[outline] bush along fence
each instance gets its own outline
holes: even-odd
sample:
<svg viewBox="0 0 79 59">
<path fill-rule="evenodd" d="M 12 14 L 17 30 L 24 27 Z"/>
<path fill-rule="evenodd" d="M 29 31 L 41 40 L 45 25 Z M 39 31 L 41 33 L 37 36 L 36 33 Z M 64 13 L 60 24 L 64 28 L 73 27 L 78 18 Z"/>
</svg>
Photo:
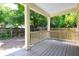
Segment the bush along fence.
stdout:
<svg viewBox="0 0 79 59">
<path fill-rule="evenodd" d="M 0 40 L 4 40 L 14 38 L 12 37 L 24 36 L 25 35 L 24 32 L 24 28 L 15 28 L 9 29 L 11 28 L 0 28 Z"/>
</svg>

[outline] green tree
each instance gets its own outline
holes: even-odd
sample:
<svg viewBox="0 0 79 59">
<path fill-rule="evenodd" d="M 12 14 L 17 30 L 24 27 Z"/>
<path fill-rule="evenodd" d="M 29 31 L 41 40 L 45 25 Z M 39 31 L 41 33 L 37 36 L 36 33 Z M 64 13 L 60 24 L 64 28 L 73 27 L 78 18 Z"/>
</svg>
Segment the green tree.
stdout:
<svg viewBox="0 0 79 59">
<path fill-rule="evenodd" d="M 16 4 L 18 7 L 18 9 L 12 9 L 6 6 L 3 5 L 5 4 L 0 4 L 0 25 L 1 25 L 5 28 L 7 28 L 8 25 L 8 28 L 10 28 L 9 32 L 12 32 L 12 28 L 18 28 L 18 26 L 20 26 L 24 25 L 24 6 L 21 4 L 17 4 L 16 2 Z M 18 33 L 18 30 L 17 31 Z M 12 34 L 11 33 L 11 35 L 12 35 Z"/>
<path fill-rule="evenodd" d="M 65 28 L 63 27 L 72 28 L 78 26 L 76 25 L 77 21 L 77 13 L 76 12 L 72 12 L 64 15 L 59 16 L 55 16 L 51 18 L 51 27 L 58 28 Z"/>
<path fill-rule="evenodd" d="M 10 18 L 8 16 L 9 12 L 11 9 L 5 6 L 0 4 L 0 24 L 4 26 L 5 27 L 7 19 Z"/>
<path fill-rule="evenodd" d="M 59 16 L 55 16 L 50 19 L 52 19 L 50 25 L 51 23 L 51 27 L 59 27 L 59 25 L 60 19 L 59 21 L 60 17 Z"/>
<path fill-rule="evenodd" d="M 24 25 L 24 6 L 20 4 L 17 4 L 18 8 L 18 10 L 11 10 L 10 12 L 10 16 L 9 14 L 10 20 L 9 18 L 8 23 L 10 23 L 10 24 L 14 26 L 12 27 L 17 27 L 23 25 Z"/>
<path fill-rule="evenodd" d="M 36 11 L 30 10 L 30 18 L 31 30 L 33 28 L 35 31 L 37 27 L 42 27 L 40 28 L 46 27 L 47 23 L 47 18 L 44 16 L 40 14 L 35 12 Z"/>
</svg>

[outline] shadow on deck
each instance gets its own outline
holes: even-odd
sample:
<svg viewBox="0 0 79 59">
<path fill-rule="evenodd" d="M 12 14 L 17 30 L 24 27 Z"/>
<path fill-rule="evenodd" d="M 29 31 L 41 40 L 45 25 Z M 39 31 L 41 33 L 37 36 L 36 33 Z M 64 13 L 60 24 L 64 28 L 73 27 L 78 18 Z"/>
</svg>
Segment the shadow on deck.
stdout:
<svg viewBox="0 0 79 59">
<path fill-rule="evenodd" d="M 44 40 L 42 41 L 37 44 L 36 44 L 29 50 L 22 49 L 22 48 L 14 52 L 7 55 L 5 56 L 79 56 L 79 46 L 74 45 L 74 44 L 62 41 L 52 40 Z"/>
</svg>

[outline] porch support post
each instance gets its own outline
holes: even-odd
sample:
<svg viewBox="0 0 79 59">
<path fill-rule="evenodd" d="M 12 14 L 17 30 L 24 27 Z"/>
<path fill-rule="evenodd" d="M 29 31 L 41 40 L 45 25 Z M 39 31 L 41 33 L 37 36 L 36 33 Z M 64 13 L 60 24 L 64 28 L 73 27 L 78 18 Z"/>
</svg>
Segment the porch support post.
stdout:
<svg viewBox="0 0 79 59">
<path fill-rule="evenodd" d="M 47 17 L 47 31 L 50 31 L 50 17 Z"/>
<path fill-rule="evenodd" d="M 50 38 L 50 17 L 47 17 L 47 38 Z"/>
<path fill-rule="evenodd" d="M 77 20 L 77 25 L 78 37 L 78 43 L 79 41 L 79 3 L 77 6 L 77 15 L 78 13 Z"/>
<path fill-rule="evenodd" d="M 24 4 L 25 8 L 25 13 L 24 11 L 25 15 L 25 47 L 24 45 L 25 49 L 30 49 L 30 17 L 29 19 L 30 15 L 30 10 L 28 4 Z"/>
</svg>

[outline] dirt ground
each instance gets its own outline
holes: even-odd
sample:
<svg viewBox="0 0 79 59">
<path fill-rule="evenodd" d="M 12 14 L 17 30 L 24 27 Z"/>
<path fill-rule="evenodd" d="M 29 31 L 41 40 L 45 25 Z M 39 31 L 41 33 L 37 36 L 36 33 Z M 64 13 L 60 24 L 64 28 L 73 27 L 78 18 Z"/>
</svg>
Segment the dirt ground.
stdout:
<svg viewBox="0 0 79 59">
<path fill-rule="evenodd" d="M 24 46 L 24 42 L 25 38 L 23 37 L 15 37 L 17 38 L 13 38 L 9 40 L 0 40 L 0 51 L 13 48 L 20 48 Z"/>
</svg>

